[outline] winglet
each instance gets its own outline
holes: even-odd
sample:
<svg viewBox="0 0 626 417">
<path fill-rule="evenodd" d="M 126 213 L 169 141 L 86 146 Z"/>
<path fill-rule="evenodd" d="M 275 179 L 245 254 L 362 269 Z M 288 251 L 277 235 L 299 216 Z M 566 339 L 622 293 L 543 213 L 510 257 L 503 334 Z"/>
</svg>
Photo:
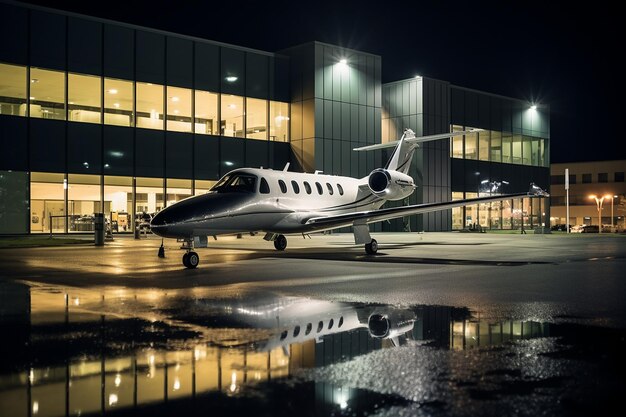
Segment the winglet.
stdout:
<svg viewBox="0 0 626 417">
<path fill-rule="evenodd" d="M 548 197 L 550 196 L 550 194 L 538 186 L 534 183 L 531 183 L 530 186 L 528 193 L 529 196 Z"/>
<path fill-rule="evenodd" d="M 289 165 L 290 167 L 290 162 L 287 162 L 284 168 L 283 167 L 283 172 L 284 172 L 288 171 Z"/>
</svg>

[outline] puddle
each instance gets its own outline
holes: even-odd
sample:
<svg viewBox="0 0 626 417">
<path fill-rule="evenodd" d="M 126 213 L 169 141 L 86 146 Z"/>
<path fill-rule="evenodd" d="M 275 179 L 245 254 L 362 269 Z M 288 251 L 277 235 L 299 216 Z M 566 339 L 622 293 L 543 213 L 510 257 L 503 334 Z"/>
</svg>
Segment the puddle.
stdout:
<svg viewBox="0 0 626 417">
<path fill-rule="evenodd" d="M 110 288 L 95 290 L 33 287 L 23 284 L 1 284 L 0 331 L 5 335 L 0 352 L 0 416 L 148 415 L 205 415 L 208 409 L 212 415 L 469 415 L 498 413 L 531 414 L 535 411 L 558 415 L 569 415 L 592 410 L 613 405 L 624 390 L 624 382 L 619 375 L 624 369 L 624 331 L 576 325 L 545 323 L 528 320 L 489 320 L 468 309 L 442 306 L 413 306 L 405 309 L 382 305 L 353 304 L 267 294 L 214 293 L 201 289 L 169 290 Z"/>
</svg>

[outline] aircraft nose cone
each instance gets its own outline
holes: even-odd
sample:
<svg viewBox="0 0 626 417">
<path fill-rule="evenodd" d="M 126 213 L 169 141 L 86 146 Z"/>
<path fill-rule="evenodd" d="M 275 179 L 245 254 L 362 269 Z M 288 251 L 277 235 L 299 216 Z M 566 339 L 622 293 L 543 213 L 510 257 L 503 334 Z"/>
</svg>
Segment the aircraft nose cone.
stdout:
<svg viewBox="0 0 626 417">
<path fill-rule="evenodd" d="M 164 211 L 160 211 L 162 212 L 157 213 L 152 219 L 150 223 L 152 228 L 157 227 L 164 226 L 167 224 L 167 220 Z"/>
</svg>

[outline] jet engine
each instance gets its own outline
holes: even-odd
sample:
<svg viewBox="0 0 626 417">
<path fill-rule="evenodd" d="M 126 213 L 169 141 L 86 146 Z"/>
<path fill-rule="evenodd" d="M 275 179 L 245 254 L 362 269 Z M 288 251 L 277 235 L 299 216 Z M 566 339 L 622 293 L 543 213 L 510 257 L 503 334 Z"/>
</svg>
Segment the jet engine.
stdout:
<svg viewBox="0 0 626 417">
<path fill-rule="evenodd" d="M 368 319 L 368 329 L 371 336 L 375 338 L 386 339 L 396 338 L 413 330 L 414 324 L 416 320 L 415 314 L 409 310 L 395 310 L 387 312 L 375 312 L 370 315 Z"/>
<path fill-rule="evenodd" d="M 368 185 L 372 193 L 377 196 L 385 199 L 394 201 L 403 199 L 411 195 L 416 187 L 413 182 L 413 178 L 408 175 L 392 170 L 387 170 L 382 168 L 378 168 L 371 172 L 368 178 Z"/>
</svg>

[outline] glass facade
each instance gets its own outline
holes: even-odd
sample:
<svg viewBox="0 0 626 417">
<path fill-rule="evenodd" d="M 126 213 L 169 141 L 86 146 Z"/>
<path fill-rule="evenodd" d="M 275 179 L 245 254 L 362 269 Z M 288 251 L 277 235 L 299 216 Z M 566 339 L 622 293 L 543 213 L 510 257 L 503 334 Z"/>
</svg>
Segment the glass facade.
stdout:
<svg viewBox="0 0 626 417">
<path fill-rule="evenodd" d="M 0 114 L 18 116 L 27 116 L 26 108 L 27 104 L 27 68 L 23 66 L 9 65 L 0 63 Z"/>
<path fill-rule="evenodd" d="M 193 132 L 192 125 L 192 90 L 181 88 L 167 86 L 167 130 L 171 131 L 188 132 Z"/>
<path fill-rule="evenodd" d="M 0 63 L 0 114 L 62 120 L 67 120 L 75 122 L 103 124 L 130 127 L 135 126 L 135 105 L 136 101 L 136 127 L 161 130 L 216 135 L 234 137 L 289 142 L 289 103 L 232 95 L 220 94 L 206 91 L 167 86 L 151 83 L 104 77 L 104 92 L 102 88 L 102 77 Z M 221 131 L 217 130 L 218 110 L 221 99 Z M 27 84 L 27 74 L 30 69 L 31 80 Z M 67 77 L 67 100 L 65 95 Z M 244 132 L 244 121 L 247 127 Z"/>
<path fill-rule="evenodd" d="M 244 137 L 243 122 L 244 124 L 244 97 L 232 95 L 221 95 L 221 120 L 220 124 L 221 128 L 221 135 L 229 137 Z"/>
<path fill-rule="evenodd" d="M 215 135 L 219 134 L 217 129 L 218 113 L 218 94 L 205 91 L 195 90 L 195 133 L 200 134 L 204 134 Z"/>
<path fill-rule="evenodd" d="M 53 119 L 62 120 L 66 120 L 65 109 L 66 104 L 65 93 L 65 73 L 60 71 L 55 71 L 32 67 L 30 70 L 30 77 L 29 116 L 35 118 Z"/>
<path fill-rule="evenodd" d="M 70 121 L 89 123 L 101 123 L 101 104 L 102 100 L 101 81 L 100 77 L 75 74 L 70 73 L 68 76 L 68 115 Z"/>
<path fill-rule="evenodd" d="M 546 224 L 545 215 L 544 211 L 546 203 L 544 198 L 539 198 L 533 199 L 527 198 L 519 199 L 520 198 L 495 202 L 469 205 L 452 209 L 452 230 L 474 229 L 479 226 L 483 229 L 497 230 L 502 229 L 511 229 L 518 230 L 522 228 L 522 222 L 524 228 L 532 229 Z M 488 196 L 488 193 L 457 192 L 452 192 L 452 200 L 468 199 L 478 197 Z"/>
<path fill-rule="evenodd" d="M 105 78 L 104 83 L 104 124 L 130 127 L 134 126 L 134 83 L 129 81 Z"/>
<path fill-rule="evenodd" d="M 504 131 L 485 130 L 481 132 L 450 138 L 450 156 L 454 158 L 527 165 L 544 167 L 549 165 L 545 155 L 546 139 L 519 135 Z M 457 125 L 451 125 L 451 132 L 474 129 L 471 127 Z"/>
</svg>

